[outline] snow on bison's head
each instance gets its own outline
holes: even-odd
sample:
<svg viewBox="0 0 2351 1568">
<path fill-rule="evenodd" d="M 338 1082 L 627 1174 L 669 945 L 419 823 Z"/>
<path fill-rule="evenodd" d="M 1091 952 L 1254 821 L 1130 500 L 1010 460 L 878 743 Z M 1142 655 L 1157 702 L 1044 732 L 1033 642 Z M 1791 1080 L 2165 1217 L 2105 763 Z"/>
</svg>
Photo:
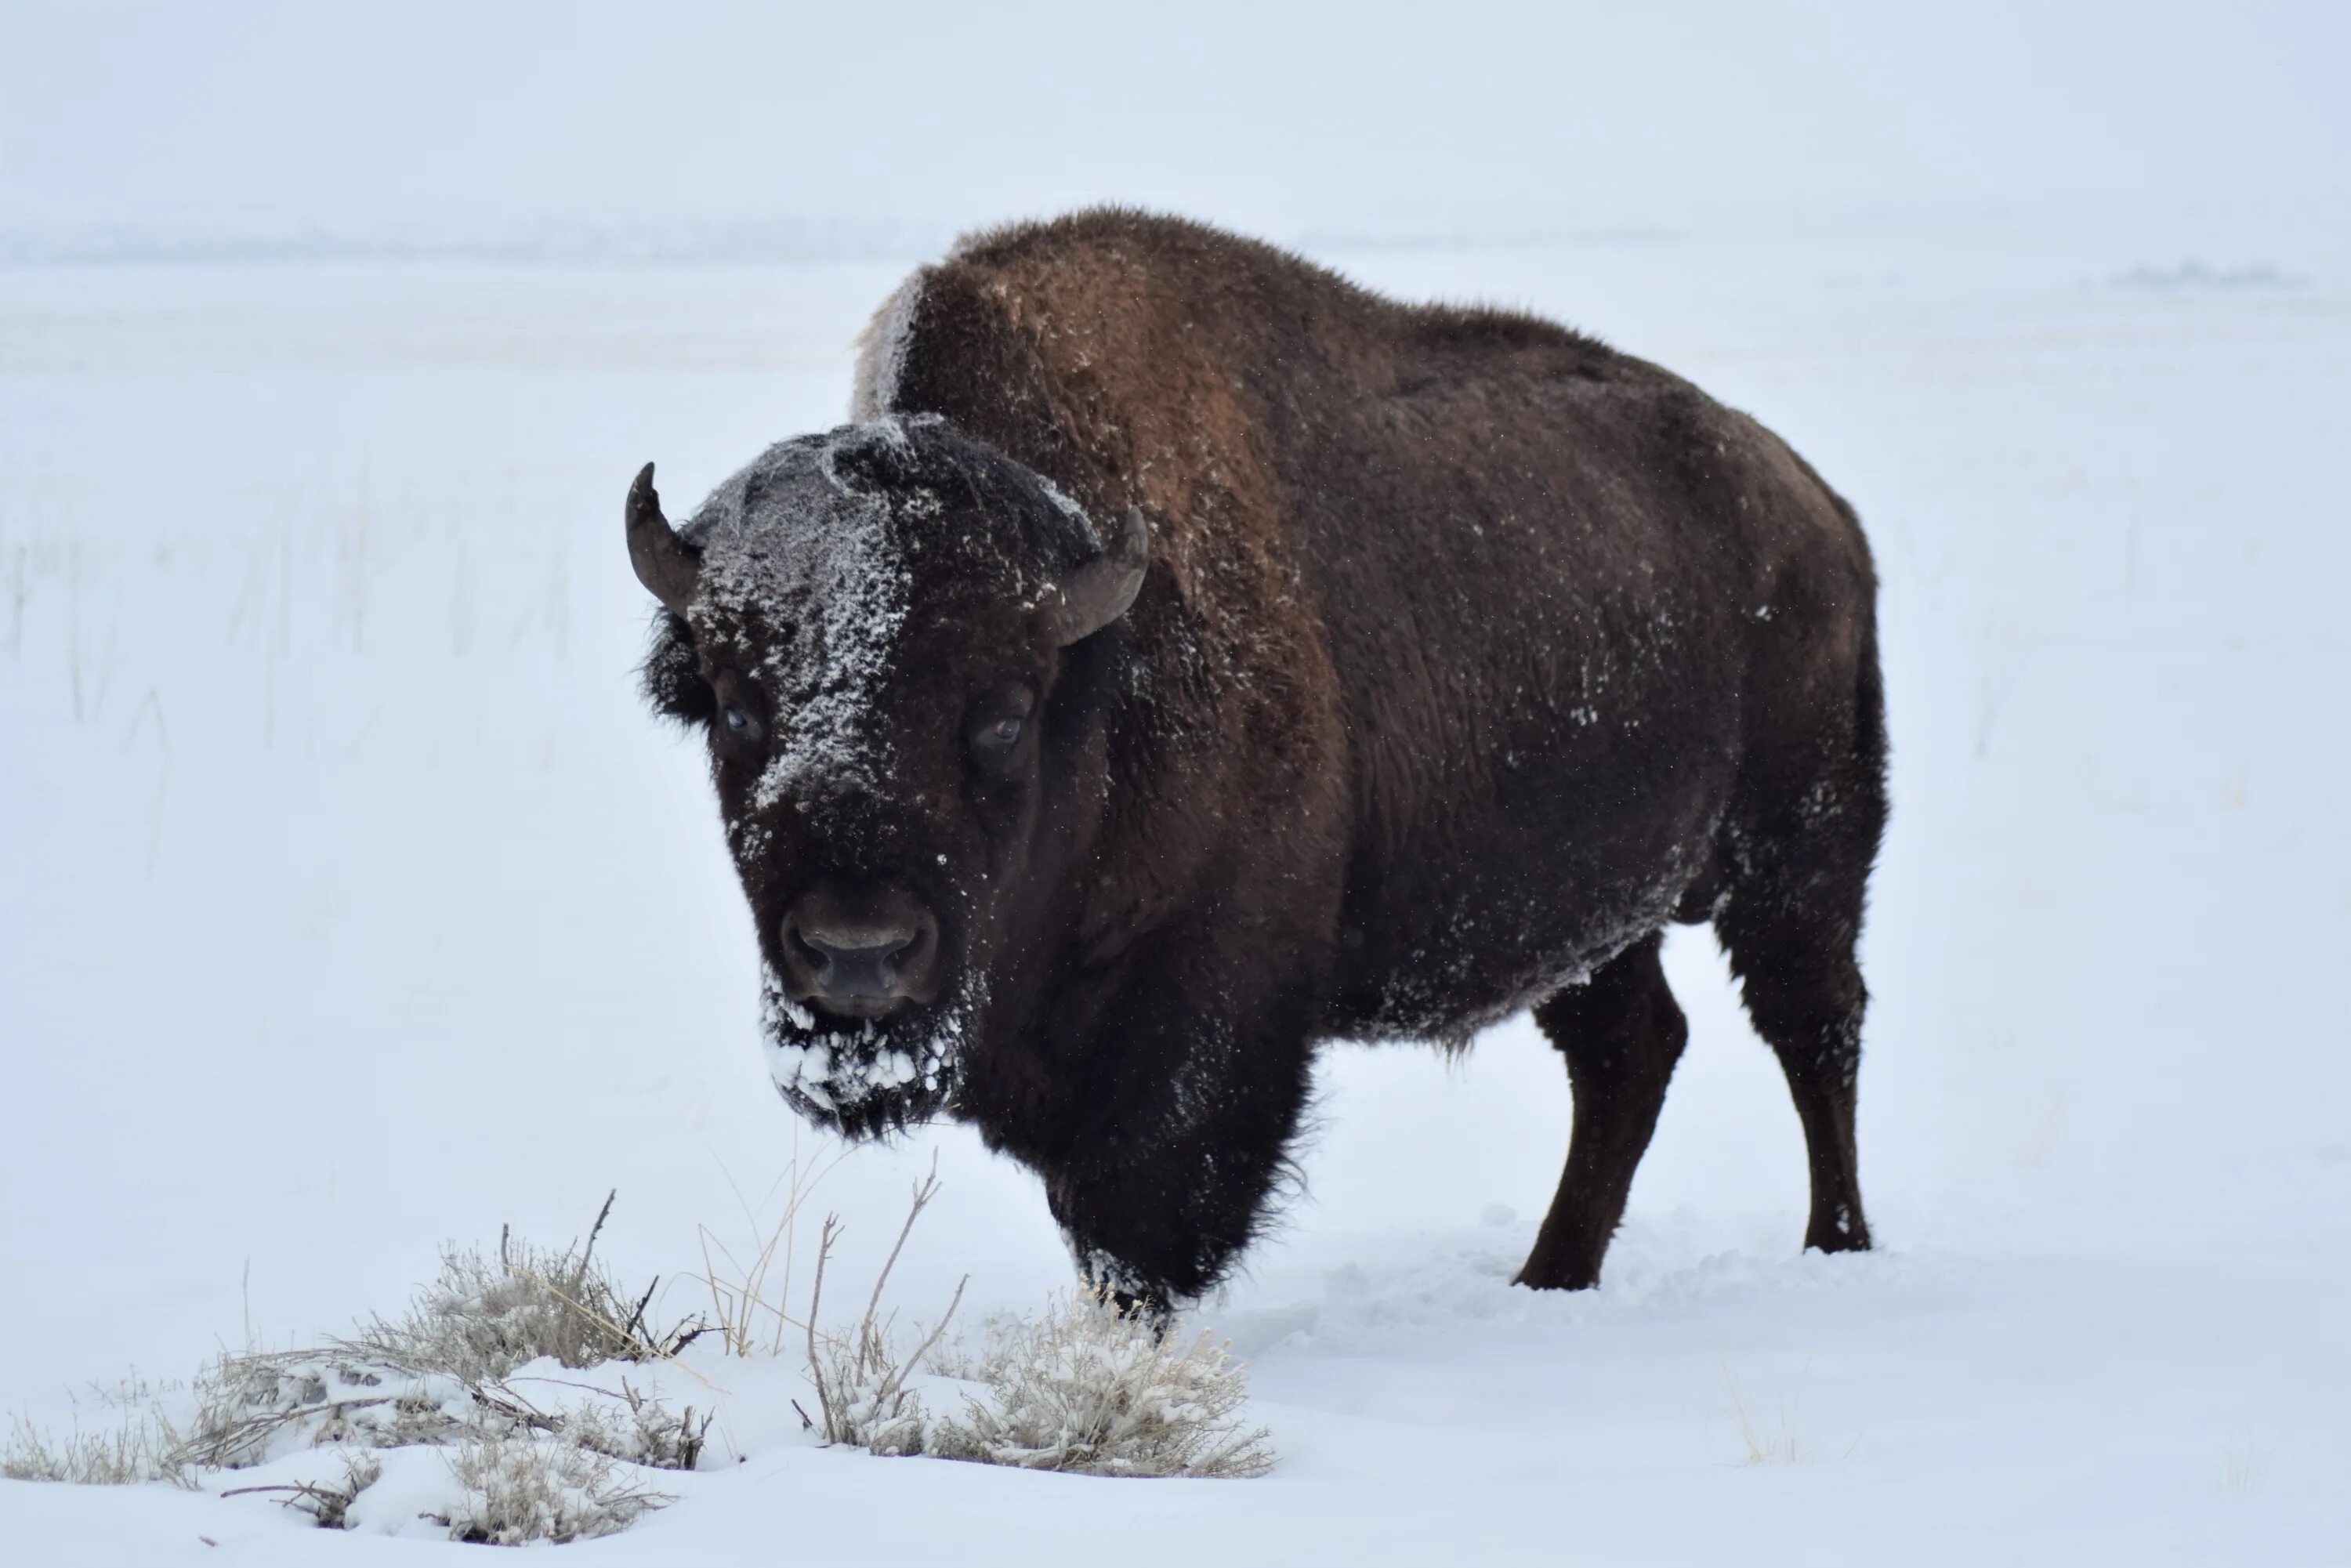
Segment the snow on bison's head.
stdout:
<svg viewBox="0 0 2351 1568">
<path fill-rule="evenodd" d="M 644 681 L 656 709 L 705 730 L 727 841 L 755 919 L 765 968 L 767 1051 L 775 1083 L 805 1117 L 852 1135 L 871 1135 L 935 1113 L 955 1089 L 963 1055 L 995 1017 L 1016 1021 L 1069 912 L 1074 869 L 1093 843 L 1109 804 L 1106 629 L 1129 610 L 1145 577 L 1145 526 L 1136 513 L 1106 542 L 1076 506 L 1035 473 L 935 418 L 890 418 L 778 444 L 719 486 L 681 530 L 664 519 L 648 465 L 629 494 L 626 532 L 636 574 L 664 606 Z"/>
</svg>

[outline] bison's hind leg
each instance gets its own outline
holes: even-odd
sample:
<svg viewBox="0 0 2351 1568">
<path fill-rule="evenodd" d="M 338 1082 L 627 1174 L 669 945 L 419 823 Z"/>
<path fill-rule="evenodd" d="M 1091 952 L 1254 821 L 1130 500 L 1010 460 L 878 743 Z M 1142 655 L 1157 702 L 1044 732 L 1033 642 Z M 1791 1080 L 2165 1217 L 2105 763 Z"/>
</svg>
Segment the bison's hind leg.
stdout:
<svg viewBox="0 0 2351 1568">
<path fill-rule="evenodd" d="M 1825 1251 L 1865 1249 L 1871 1244 L 1856 1175 L 1855 1097 L 1866 994 L 1856 956 L 1866 884 L 1886 817 L 1882 711 L 1874 654 L 1865 667 L 1855 720 L 1824 747 L 1810 747 L 1794 767 L 1746 780 L 1746 811 L 1735 813 L 1729 886 L 1714 919 L 1753 1025 L 1778 1057 L 1791 1089 L 1807 1145 L 1812 1195 L 1805 1246 Z"/>
<path fill-rule="evenodd" d="M 1635 1172 L 1653 1135 L 1670 1078 L 1687 1040 L 1687 1022 L 1666 981 L 1659 960 L 1660 936 L 1653 933 L 1597 970 L 1585 984 L 1559 992 L 1536 1008 L 1536 1021 L 1566 1061 L 1573 1095 L 1573 1129 L 1567 1162 L 1556 1196 L 1516 1282 L 1544 1289 L 1583 1289 L 1596 1284 L 1605 1249 L 1621 1218 Z"/>
</svg>

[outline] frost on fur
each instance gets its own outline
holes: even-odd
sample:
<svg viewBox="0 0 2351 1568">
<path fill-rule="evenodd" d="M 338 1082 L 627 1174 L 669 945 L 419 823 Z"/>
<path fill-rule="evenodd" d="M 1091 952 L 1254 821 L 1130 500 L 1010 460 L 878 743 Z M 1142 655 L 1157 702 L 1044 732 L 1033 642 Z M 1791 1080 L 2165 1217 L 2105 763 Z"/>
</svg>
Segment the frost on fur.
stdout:
<svg viewBox="0 0 2351 1568">
<path fill-rule="evenodd" d="M 493 1437 L 470 1439 L 451 1452 L 448 1464 L 464 1494 L 444 1518 L 453 1540 L 515 1547 L 540 1541 L 559 1542 L 618 1533 L 643 1514 L 674 1500 L 628 1479 L 610 1457 L 571 1442 Z"/>
<path fill-rule="evenodd" d="M 1184 1346 L 1150 1322 L 1087 1295 L 1059 1301 L 1041 1322 L 995 1322 L 977 1371 L 986 1393 L 967 1398 L 964 1412 L 934 1424 L 930 1450 L 937 1456 L 1033 1469 L 1141 1477 L 1245 1477 L 1263 1474 L 1274 1461 L 1264 1428 L 1245 1428 L 1236 1417 L 1247 1399 L 1246 1369 L 1204 1333 Z"/>
</svg>

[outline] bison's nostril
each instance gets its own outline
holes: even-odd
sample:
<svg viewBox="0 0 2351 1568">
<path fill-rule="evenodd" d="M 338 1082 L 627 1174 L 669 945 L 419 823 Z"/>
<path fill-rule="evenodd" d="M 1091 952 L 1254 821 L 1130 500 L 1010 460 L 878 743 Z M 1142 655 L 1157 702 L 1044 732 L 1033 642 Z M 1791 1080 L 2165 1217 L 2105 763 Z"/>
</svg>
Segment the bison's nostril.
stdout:
<svg viewBox="0 0 2351 1568">
<path fill-rule="evenodd" d="M 796 919 L 788 915 L 783 924 L 782 935 L 786 950 L 795 967 L 804 968 L 819 984 L 822 984 L 829 964 L 828 949 L 820 942 L 813 941 L 805 934 Z"/>
<path fill-rule="evenodd" d="M 840 997 L 884 997 L 896 994 L 901 956 L 916 944 L 918 932 L 894 931 L 883 934 L 811 931 L 803 929 L 796 934 L 799 943 L 817 956 L 814 977 L 825 995 Z"/>
</svg>

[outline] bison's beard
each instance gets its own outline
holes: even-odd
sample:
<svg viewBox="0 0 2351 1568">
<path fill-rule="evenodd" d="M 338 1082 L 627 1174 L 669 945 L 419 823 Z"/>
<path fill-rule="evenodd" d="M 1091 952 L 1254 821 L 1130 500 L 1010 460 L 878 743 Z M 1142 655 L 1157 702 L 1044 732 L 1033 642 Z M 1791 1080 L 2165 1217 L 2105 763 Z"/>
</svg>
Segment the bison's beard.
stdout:
<svg viewBox="0 0 2351 1568">
<path fill-rule="evenodd" d="M 968 977 L 939 1003 L 900 1009 L 880 1019 L 829 1020 L 789 998 L 772 967 L 765 970 L 765 1051 L 771 1077 L 785 1100 L 810 1124 L 855 1141 L 874 1138 L 930 1120 L 944 1106 L 956 1082 L 967 1033 L 977 1022 L 983 988 Z"/>
</svg>

